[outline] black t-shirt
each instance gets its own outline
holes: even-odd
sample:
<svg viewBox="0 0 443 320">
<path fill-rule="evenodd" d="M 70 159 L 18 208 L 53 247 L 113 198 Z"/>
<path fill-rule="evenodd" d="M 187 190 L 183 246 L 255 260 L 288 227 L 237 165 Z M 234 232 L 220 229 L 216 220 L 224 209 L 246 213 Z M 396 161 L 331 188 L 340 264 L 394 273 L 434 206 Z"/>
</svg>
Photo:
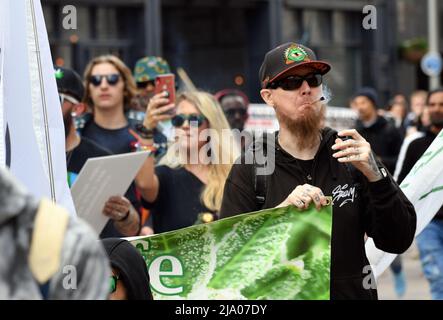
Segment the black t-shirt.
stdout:
<svg viewBox="0 0 443 320">
<path fill-rule="evenodd" d="M 67 169 L 69 173 L 78 174 L 88 159 L 91 158 L 112 155 L 112 152 L 100 146 L 96 143 L 87 138 L 81 138 L 81 142 L 76 148 L 71 151 L 67 153 Z M 70 187 L 72 184 L 70 182 Z"/>
<path fill-rule="evenodd" d="M 148 209 L 150 209 L 153 221 L 153 225 L 155 233 L 160 233 L 190 226 L 196 223 L 199 213 L 211 212 L 201 203 L 200 196 L 205 185 L 194 175 L 184 168 L 173 169 L 167 166 L 159 166 L 155 168 L 155 172 L 159 180 L 159 191 L 156 201 L 152 203 L 142 200 L 143 205 Z"/>
<path fill-rule="evenodd" d="M 117 129 L 106 129 L 96 124 L 92 116 L 89 115 L 81 128 L 80 127 L 81 136 L 86 137 L 95 142 L 99 145 L 109 150 L 114 154 L 122 154 L 132 152 L 135 150 L 135 146 L 137 142 L 137 138 L 130 132 L 133 130 L 132 122 L 128 120 L 128 123 L 125 127 Z M 140 215 L 141 213 L 141 205 L 140 198 L 137 194 L 135 183 L 131 183 L 131 184 L 125 195 L 125 196 L 131 203 Z M 113 235 L 118 237 L 123 235 Z"/>
<path fill-rule="evenodd" d="M 66 154 L 67 160 L 68 181 L 70 188 L 74 182 L 77 176 L 88 159 L 90 158 L 113 155 L 112 152 L 100 146 L 93 141 L 89 140 L 88 138 L 82 137 L 80 144 L 76 148 Z M 116 230 L 111 220 L 109 220 L 104 228 L 100 234 L 100 238 L 121 237 L 125 236 Z M 125 195 L 131 202 L 135 200 L 135 194 L 128 189 L 128 193 Z M 102 214 L 101 212 L 96 214 Z"/>
<path fill-rule="evenodd" d="M 92 120 L 85 125 L 82 131 L 82 137 L 86 137 L 94 141 L 99 145 L 111 151 L 115 154 L 119 154 L 131 152 L 133 151 L 133 145 L 138 141 L 130 132 L 130 128 L 129 124 L 122 128 L 118 129 L 109 129 L 103 128 L 98 125 Z"/>
<path fill-rule="evenodd" d="M 361 121 L 357 119 L 356 128 L 363 138 L 369 142 L 373 151 L 381 160 L 391 174 L 395 171 L 395 167 L 402 143 L 403 139 L 398 129 L 390 122 L 381 116 L 378 116 L 376 122 L 369 127 L 365 127 Z"/>
</svg>

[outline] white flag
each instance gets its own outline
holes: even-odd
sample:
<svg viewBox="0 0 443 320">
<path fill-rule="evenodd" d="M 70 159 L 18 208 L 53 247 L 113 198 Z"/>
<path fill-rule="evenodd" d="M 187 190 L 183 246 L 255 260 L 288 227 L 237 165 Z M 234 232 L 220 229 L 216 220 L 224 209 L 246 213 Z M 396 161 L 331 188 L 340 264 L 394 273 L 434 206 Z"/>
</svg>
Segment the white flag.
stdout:
<svg viewBox="0 0 443 320">
<path fill-rule="evenodd" d="M 417 162 L 400 186 L 404 193 L 414 206 L 417 214 L 417 226 L 415 236 L 419 235 L 431 220 L 443 204 L 443 129 L 423 155 Z M 370 263 L 374 268 L 374 273 L 376 278 L 382 274 L 395 258 L 395 254 L 386 253 L 376 248 L 373 241 L 370 237 L 366 243 L 366 253 Z"/>
<path fill-rule="evenodd" d="M 30 193 L 39 198 L 46 197 L 55 201 L 66 208 L 74 215 L 75 210 L 67 182 L 64 127 L 48 39 L 40 0 L 1 0 L 0 5 L 0 112 L 0 128 L 4 134 L 0 142 L 0 165 L 9 167 L 13 175 L 26 186 Z"/>
</svg>

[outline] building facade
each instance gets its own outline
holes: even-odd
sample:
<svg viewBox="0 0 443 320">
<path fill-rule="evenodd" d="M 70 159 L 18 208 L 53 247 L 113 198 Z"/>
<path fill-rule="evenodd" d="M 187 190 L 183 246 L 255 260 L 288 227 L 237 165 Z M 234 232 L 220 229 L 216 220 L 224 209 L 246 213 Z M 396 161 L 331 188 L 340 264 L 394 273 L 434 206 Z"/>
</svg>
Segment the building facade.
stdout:
<svg viewBox="0 0 443 320">
<path fill-rule="evenodd" d="M 132 69 L 136 60 L 147 55 L 160 55 L 167 59 L 174 70 L 179 67 L 184 69 L 197 87 L 212 92 L 225 88 L 234 87 L 245 91 L 253 102 L 260 102 L 258 72 L 265 53 L 277 44 L 289 41 L 297 41 L 314 49 L 320 58 L 332 63 L 333 69 L 324 79 L 332 94 L 332 105 L 347 106 L 349 98 L 358 87 L 365 85 L 374 87 L 379 91 L 382 103 L 397 92 L 407 93 L 419 85 L 426 86 L 416 79 L 421 79 L 416 65 L 411 65 L 401 59 L 398 50 L 399 40 L 418 35 L 426 35 L 426 23 L 421 15 L 426 14 L 426 7 L 411 14 L 417 16 L 415 32 L 406 20 L 411 13 L 409 8 L 415 4 L 423 6 L 424 1 L 412 0 L 389 1 L 329 0 L 78 0 L 42 0 L 54 61 L 82 72 L 88 61 L 94 56 L 105 53 L 118 54 Z M 366 29 L 361 25 L 364 18 L 363 8 L 369 4 L 376 8 L 376 29 Z M 67 17 L 63 10 L 68 4 L 76 8 L 77 28 L 73 30 L 64 29 L 62 21 Z"/>
</svg>

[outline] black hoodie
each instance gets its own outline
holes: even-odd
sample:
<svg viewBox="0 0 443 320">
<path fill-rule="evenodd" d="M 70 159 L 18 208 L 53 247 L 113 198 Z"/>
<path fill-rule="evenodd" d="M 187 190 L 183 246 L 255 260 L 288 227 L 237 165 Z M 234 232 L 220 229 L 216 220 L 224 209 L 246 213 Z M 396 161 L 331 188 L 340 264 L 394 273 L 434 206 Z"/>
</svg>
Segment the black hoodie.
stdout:
<svg viewBox="0 0 443 320">
<path fill-rule="evenodd" d="M 392 175 L 395 171 L 395 167 L 402 143 L 403 139 L 399 130 L 390 122 L 381 116 L 378 116 L 376 122 L 369 127 L 365 127 L 360 120 L 356 120 L 356 129 L 371 145 L 373 151 L 381 160 L 384 165 Z"/>
<path fill-rule="evenodd" d="M 254 165 L 245 163 L 245 155 L 242 156 L 242 162 L 234 165 L 226 182 L 220 215 L 221 218 L 262 209 L 276 207 L 299 185 L 307 183 L 319 187 L 325 195 L 333 197 L 333 221 L 331 247 L 331 299 L 377 299 L 377 290 L 368 290 L 363 287 L 363 282 L 369 274 L 367 267 L 369 263 L 365 253 L 364 234 L 372 237 L 377 248 L 387 252 L 399 254 L 408 249 L 414 238 L 416 223 L 416 216 L 414 208 L 394 181 L 390 175 L 376 182 L 371 183 L 358 171 L 338 162 L 332 155 L 331 148 L 338 133 L 326 127 L 322 132 L 322 141 L 312 164 L 312 171 L 307 174 L 299 160 L 294 158 L 279 146 L 277 139 L 273 137 L 275 144 L 275 171 L 267 179 L 265 203 L 261 208 L 257 206 L 254 184 Z M 313 180 L 307 179 L 308 174 Z"/>
<path fill-rule="evenodd" d="M 150 287 L 149 275 L 145 261 L 136 248 L 126 240 L 117 238 L 109 238 L 101 240 L 108 255 L 112 267 L 118 269 L 121 280 L 125 285 L 127 296 L 127 300 L 153 300 L 152 293 Z"/>
</svg>

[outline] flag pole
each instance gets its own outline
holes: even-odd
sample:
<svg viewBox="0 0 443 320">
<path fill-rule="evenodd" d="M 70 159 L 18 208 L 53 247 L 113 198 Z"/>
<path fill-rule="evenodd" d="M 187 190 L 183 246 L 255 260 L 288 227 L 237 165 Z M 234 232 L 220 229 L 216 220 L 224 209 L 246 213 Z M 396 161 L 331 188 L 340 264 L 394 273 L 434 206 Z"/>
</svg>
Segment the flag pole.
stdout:
<svg viewBox="0 0 443 320">
<path fill-rule="evenodd" d="M 36 55 L 38 66 L 37 66 L 39 74 L 40 88 L 42 107 L 44 127 L 48 168 L 51 195 L 51 199 L 55 204 L 56 200 L 55 183 L 54 176 L 52 160 L 52 154 L 50 137 L 49 133 L 48 118 L 46 100 L 45 90 L 42 71 L 42 67 L 40 53 L 40 49 L 37 30 L 35 13 L 34 0 L 29 0 L 31 5 L 31 16 L 33 27 L 34 38 L 36 49 Z"/>
</svg>

